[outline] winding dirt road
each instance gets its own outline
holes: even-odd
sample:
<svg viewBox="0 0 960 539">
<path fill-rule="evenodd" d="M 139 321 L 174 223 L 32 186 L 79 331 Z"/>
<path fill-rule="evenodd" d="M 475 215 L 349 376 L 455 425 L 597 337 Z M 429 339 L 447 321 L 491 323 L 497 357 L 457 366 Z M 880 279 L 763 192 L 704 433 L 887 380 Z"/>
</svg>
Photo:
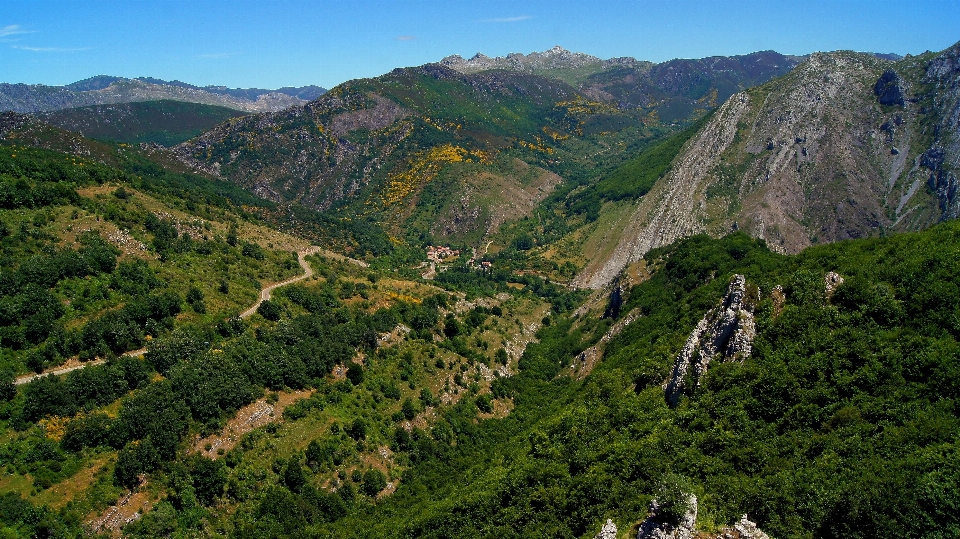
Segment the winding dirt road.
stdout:
<svg viewBox="0 0 960 539">
<path fill-rule="evenodd" d="M 247 318 L 253 315 L 257 310 L 263 301 L 270 300 L 274 289 L 307 279 L 314 275 L 314 271 L 305 259 L 306 256 L 320 252 L 320 247 L 312 247 L 309 249 L 298 253 L 298 261 L 300 265 L 304 270 L 304 274 L 268 286 L 262 289 L 258 300 L 248 309 L 239 315 L 242 318 Z"/>
<path fill-rule="evenodd" d="M 298 252 L 298 262 L 304 270 L 304 274 L 279 282 L 270 285 L 262 289 L 258 300 L 249 308 L 240 314 L 240 318 L 247 318 L 254 314 L 263 301 L 271 299 L 273 290 L 277 288 L 307 279 L 315 274 L 305 257 L 320 252 L 322 248 L 314 246 L 304 251 Z M 34 379 L 50 375 L 59 376 L 77 370 L 92 366 L 100 365 L 105 363 L 105 358 L 81 363 L 75 359 L 71 359 L 63 365 L 50 369 L 38 374 L 23 375 L 15 379 L 15 385 L 20 385 L 28 383 Z M 146 353 L 146 348 L 137 349 L 123 354 L 124 356 L 139 357 Z"/>
</svg>

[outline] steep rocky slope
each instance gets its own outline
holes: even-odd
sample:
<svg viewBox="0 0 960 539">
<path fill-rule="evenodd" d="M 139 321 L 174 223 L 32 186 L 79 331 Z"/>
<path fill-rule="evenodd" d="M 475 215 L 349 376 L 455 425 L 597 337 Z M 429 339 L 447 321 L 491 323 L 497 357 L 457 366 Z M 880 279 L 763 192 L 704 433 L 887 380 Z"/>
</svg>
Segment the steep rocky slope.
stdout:
<svg viewBox="0 0 960 539">
<path fill-rule="evenodd" d="M 815 54 L 789 74 L 761 86 L 733 95 L 678 155 L 669 173 L 639 202 L 630 217 L 624 220 L 618 246 L 606 258 L 593 261 L 575 282 L 580 286 L 595 287 L 610 281 L 620 269 L 649 250 L 686 235 L 701 233 L 721 235 L 738 228 L 767 241 L 774 250 L 791 254 L 813 244 L 923 228 L 958 214 L 956 169 L 960 153 L 958 136 L 959 44 L 941 53 L 908 58 L 895 62 L 864 54 L 845 52 Z"/>
<path fill-rule="evenodd" d="M 176 81 L 171 82 L 148 78 L 133 79 L 105 76 L 97 76 L 65 86 L 54 86 L 0 83 L 0 111 L 11 111 L 23 113 L 43 112 L 94 105 L 151 101 L 165 99 L 226 107 L 247 112 L 269 112 L 304 103 L 322 93 L 323 89 L 316 87 L 294 88 L 283 88 L 278 90 L 232 89 L 216 86 L 198 87 Z"/>
</svg>

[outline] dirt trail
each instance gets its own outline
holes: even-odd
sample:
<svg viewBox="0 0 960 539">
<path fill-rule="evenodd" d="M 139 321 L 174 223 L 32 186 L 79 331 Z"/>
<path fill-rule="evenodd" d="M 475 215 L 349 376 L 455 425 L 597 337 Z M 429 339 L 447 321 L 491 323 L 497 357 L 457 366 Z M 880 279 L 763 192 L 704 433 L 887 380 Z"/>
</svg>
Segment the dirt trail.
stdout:
<svg viewBox="0 0 960 539">
<path fill-rule="evenodd" d="M 298 252 L 298 262 L 304 270 L 304 274 L 270 285 L 262 289 L 258 300 L 248 309 L 241 314 L 240 318 L 246 318 L 254 314 L 263 301 L 271 299 L 273 290 L 280 287 L 304 280 L 314 275 L 314 271 L 304 257 L 323 251 L 320 247 L 315 246 L 306 250 Z M 24 375 L 15 379 L 15 385 L 20 385 L 28 383 L 37 378 L 52 375 L 57 376 L 88 367 L 104 364 L 106 359 L 98 359 L 82 363 L 75 359 L 71 359 L 64 364 L 38 374 Z M 139 357 L 146 353 L 146 348 L 137 349 L 123 354 L 124 356 Z M 366 265 L 361 262 L 347 259 L 360 265 Z"/>
<path fill-rule="evenodd" d="M 305 259 L 306 256 L 316 254 L 322 250 L 318 247 L 313 247 L 298 253 L 298 261 L 300 265 L 304 270 L 304 274 L 268 286 L 262 289 L 258 301 L 248 309 L 239 315 L 242 318 L 247 318 L 253 315 L 257 310 L 263 301 L 271 299 L 273 290 L 277 288 L 307 279 L 315 274 L 310 264 Z"/>
</svg>

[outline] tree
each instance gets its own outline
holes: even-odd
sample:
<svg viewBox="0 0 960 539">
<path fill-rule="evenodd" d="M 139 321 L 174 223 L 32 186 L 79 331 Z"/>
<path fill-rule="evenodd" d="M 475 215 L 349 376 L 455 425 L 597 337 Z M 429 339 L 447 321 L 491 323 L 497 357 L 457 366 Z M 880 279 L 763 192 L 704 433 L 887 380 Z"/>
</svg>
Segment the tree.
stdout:
<svg viewBox="0 0 960 539">
<path fill-rule="evenodd" d="M 346 377 L 356 386 L 362 383 L 364 379 L 364 370 L 362 366 L 355 363 L 351 363 L 346 372 Z"/>
<path fill-rule="evenodd" d="M 361 489 L 363 493 L 369 496 L 374 496 L 383 490 L 387 485 L 386 476 L 379 470 L 374 468 L 366 471 L 363 475 L 363 477 Z"/>
<path fill-rule="evenodd" d="M 242 255 L 252 258 L 256 260 L 262 260 L 266 257 L 262 249 L 259 245 L 255 243 L 245 242 L 242 247 L 241 250 Z"/>
<path fill-rule="evenodd" d="M 410 398 L 406 398 L 403 402 L 401 408 L 402 413 L 404 418 L 408 420 L 412 420 L 416 415 L 418 411 L 414 403 Z"/>
<path fill-rule="evenodd" d="M 213 504 L 216 499 L 221 496 L 227 481 L 226 466 L 222 460 L 212 460 L 195 454 L 191 462 L 191 475 L 197 499 L 205 506 Z"/>
<path fill-rule="evenodd" d="M 257 313 L 264 317 L 266 319 L 272 321 L 278 321 L 280 318 L 282 309 L 278 303 L 270 300 L 264 300 L 257 309 Z"/>
<path fill-rule="evenodd" d="M 16 397 L 15 375 L 13 371 L 8 369 L 0 370 L 0 401 L 9 401 Z"/>
<path fill-rule="evenodd" d="M 294 456 L 293 458 L 289 459 L 283 472 L 283 481 L 285 486 L 292 491 L 299 493 L 307 481 L 307 479 L 302 466 L 298 457 Z"/>
<path fill-rule="evenodd" d="M 114 481 L 117 485 L 132 489 L 140 484 L 139 476 L 154 470 L 159 464 L 160 460 L 156 449 L 148 438 L 142 441 L 130 443 L 119 452 L 114 472 Z"/>
<path fill-rule="evenodd" d="M 204 314 L 206 311 L 203 292 L 197 287 L 191 287 L 186 295 L 186 302 L 190 305 L 193 310 L 199 314 Z"/>
<path fill-rule="evenodd" d="M 488 394 L 477 396 L 476 401 L 476 405 L 479 410 L 484 413 L 492 413 L 493 409 L 491 396 Z"/>
<path fill-rule="evenodd" d="M 662 477 L 657 486 L 656 497 L 658 504 L 657 516 L 661 521 L 673 524 L 679 523 L 690 507 L 690 486 L 686 478 L 674 473 L 667 473 Z"/>
<path fill-rule="evenodd" d="M 451 312 L 446 318 L 443 331 L 445 336 L 449 338 L 453 338 L 461 333 L 461 326 Z"/>
<path fill-rule="evenodd" d="M 359 441 L 366 438 L 367 430 L 367 423 L 361 418 L 357 418 L 344 430 L 355 440 Z"/>
</svg>

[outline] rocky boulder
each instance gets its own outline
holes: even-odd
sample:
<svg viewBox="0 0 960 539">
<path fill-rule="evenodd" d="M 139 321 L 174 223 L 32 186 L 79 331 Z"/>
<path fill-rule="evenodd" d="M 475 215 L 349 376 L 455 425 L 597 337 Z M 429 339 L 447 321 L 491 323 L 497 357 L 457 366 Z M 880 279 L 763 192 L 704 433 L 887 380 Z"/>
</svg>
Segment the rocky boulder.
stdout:
<svg viewBox="0 0 960 539">
<path fill-rule="evenodd" d="M 733 527 L 735 531 L 739 535 L 739 539 L 770 539 L 768 535 L 760 530 L 756 524 L 748 519 L 745 513 L 738 522 Z M 732 534 L 725 534 L 731 537 L 736 537 Z"/>
<path fill-rule="evenodd" d="M 844 278 L 835 272 L 831 271 L 826 273 L 824 279 L 825 296 L 829 299 L 832 296 L 836 289 L 844 283 Z"/>
<path fill-rule="evenodd" d="M 598 534 L 596 535 L 594 539 L 616 539 L 618 530 L 616 526 L 611 519 L 607 519 L 605 523 Z"/>
</svg>

